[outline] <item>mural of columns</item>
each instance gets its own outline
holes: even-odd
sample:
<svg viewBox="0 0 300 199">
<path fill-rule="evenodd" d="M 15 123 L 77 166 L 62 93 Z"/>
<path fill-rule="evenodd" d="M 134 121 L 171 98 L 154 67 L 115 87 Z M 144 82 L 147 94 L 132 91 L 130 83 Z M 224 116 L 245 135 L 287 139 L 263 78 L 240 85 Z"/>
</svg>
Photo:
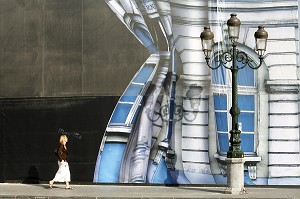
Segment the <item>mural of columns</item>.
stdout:
<svg viewBox="0 0 300 199">
<path fill-rule="evenodd" d="M 269 154 L 269 177 L 268 184 L 300 184 L 300 166 L 299 117 L 299 87 L 300 83 L 299 78 L 297 75 L 297 43 L 295 39 L 296 31 L 294 27 L 284 27 L 279 30 L 274 28 L 269 30 L 275 34 L 272 35 L 268 44 L 269 46 L 268 58 L 267 56 L 266 61 L 269 67 L 269 75 L 270 79 L 267 83 L 267 86 L 269 94 L 269 138 L 268 142 Z M 289 34 L 284 33 L 289 32 Z"/>
<path fill-rule="evenodd" d="M 239 85 L 238 92 L 242 99 L 244 118 L 241 119 L 242 145 L 245 150 L 245 184 L 300 184 L 299 87 L 299 43 L 297 33 L 298 20 L 297 16 L 298 4 L 297 0 L 283 1 L 254 1 L 196 0 L 106 0 L 107 4 L 125 26 L 149 51 L 150 57 L 157 57 L 155 68 L 147 80 L 149 86 L 143 90 L 141 100 L 136 102 L 136 115 L 124 113 L 125 122 L 120 131 L 119 124 L 119 115 L 115 110 L 109 124 L 101 145 L 95 172 L 95 182 L 188 184 L 226 184 L 226 165 L 227 129 L 217 129 L 217 124 L 222 120 L 227 128 L 231 118 L 225 114 L 217 121 L 215 113 L 224 113 L 228 114 L 231 88 L 230 74 L 224 75 L 226 83 L 213 82 L 216 75 L 206 64 L 204 55 L 201 48 L 200 34 L 205 26 L 210 26 L 215 35 L 216 48 L 226 48 L 227 20 L 231 13 L 236 13 L 242 22 L 238 42 L 238 49 L 246 53 L 255 63 L 259 62 L 255 47 L 254 33 L 259 25 L 263 25 L 269 34 L 267 49 L 263 65 L 255 72 L 246 69 L 240 73 L 243 80 L 250 82 Z M 122 140 L 118 155 L 113 162 L 109 164 L 112 144 L 117 141 L 115 134 L 122 130 L 128 137 Z M 114 166 L 114 175 L 112 180 L 102 179 L 101 173 L 106 171 L 107 165 Z M 140 82 L 132 81 L 126 94 L 131 95 L 131 86 L 138 87 Z M 117 104 L 126 105 L 130 102 L 120 100 Z M 216 106 L 219 101 L 223 104 L 225 108 Z M 133 121 L 131 126 L 126 125 Z"/>
<path fill-rule="evenodd" d="M 202 183 L 211 184 L 215 183 L 211 172 L 209 160 L 208 147 L 209 142 L 208 139 L 208 87 L 210 80 L 210 71 L 205 62 L 201 47 L 201 42 L 199 36 L 204 27 L 208 22 L 208 1 L 178 1 L 174 0 L 169 2 L 171 3 L 171 12 L 173 24 L 173 29 L 174 45 L 182 63 L 182 72 L 180 76 L 181 83 L 181 88 L 176 88 L 182 92 L 181 101 L 183 116 L 181 122 L 177 124 L 177 128 L 181 135 L 176 137 L 177 144 L 181 145 L 176 147 L 181 149 L 180 153 L 176 153 L 182 165 L 176 164 L 177 170 L 183 170 L 183 174 L 190 183 L 200 184 Z"/>
</svg>

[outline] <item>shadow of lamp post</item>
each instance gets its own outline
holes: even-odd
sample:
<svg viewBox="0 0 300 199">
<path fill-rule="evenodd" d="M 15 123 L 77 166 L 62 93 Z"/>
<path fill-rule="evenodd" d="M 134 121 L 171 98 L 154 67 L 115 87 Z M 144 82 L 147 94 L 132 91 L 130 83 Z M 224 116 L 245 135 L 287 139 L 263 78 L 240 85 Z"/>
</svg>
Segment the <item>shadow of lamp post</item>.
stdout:
<svg viewBox="0 0 300 199">
<path fill-rule="evenodd" d="M 245 192 L 244 187 L 244 154 L 240 146 L 241 140 L 240 136 L 241 132 L 238 127 L 238 119 L 240 112 L 238 105 L 238 71 L 242 69 L 247 65 L 253 69 L 258 69 L 262 65 L 267 42 L 268 34 L 262 26 L 258 26 L 258 30 L 254 34 L 256 45 L 256 50 L 258 54 L 260 62 L 259 64 L 255 64 L 253 60 L 244 52 L 236 49 L 236 42 L 239 37 L 240 25 L 241 23 L 236 14 L 231 14 L 231 18 L 227 22 L 229 38 L 231 41 L 231 49 L 228 51 L 215 54 L 213 58 L 216 64 L 213 66 L 210 61 L 212 51 L 214 42 L 213 43 L 214 34 L 211 32 L 210 27 L 204 27 L 204 30 L 200 36 L 202 44 L 202 49 L 204 53 L 207 65 L 213 70 L 220 68 L 222 66 L 231 71 L 232 77 L 232 105 L 230 112 L 232 119 L 232 128 L 230 131 L 230 145 L 226 160 L 227 166 L 227 184 L 226 193 L 235 194 L 240 194 Z M 237 62 L 241 62 L 241 65 L 237 66 Z"/>
</svg>

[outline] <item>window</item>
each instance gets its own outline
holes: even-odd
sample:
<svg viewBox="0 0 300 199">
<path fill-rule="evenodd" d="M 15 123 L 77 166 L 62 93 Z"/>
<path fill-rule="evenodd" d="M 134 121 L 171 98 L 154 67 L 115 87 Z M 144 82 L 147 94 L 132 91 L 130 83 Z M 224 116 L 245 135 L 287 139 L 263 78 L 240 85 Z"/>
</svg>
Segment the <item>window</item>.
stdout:
<svg viewBox="0 0 300 199">
<path fill-rule="evenodd" d="M 240 109 L 239 122 L 241 133 L 241 148 L 245 155 L 250 154 L 248 155 L 255 154 L 255 132 L 256 126 L 255 122 L 256 112 L 255 108 L 257 91 L 255 70 L 246 65 L 246 67 L 238 71 L 238 105 Z M 218 153 L 221 155 L 226 156 L 227 152 L 229 149 L 229 140 L 230 136 L 229 131 L 232 129 L 231 124 L 231 116 L 229 112 L 231 105 L 232 99 L 231 80 L 231 71 L 221 66 L 219 69 L 212 71 L 212 84 L 215 114 L 218 145 Z M 241 62 L 237 62 L 238 67 L 243 65 Z M 216 60 L 214 64 L 218 64 Z"/>
</svg>

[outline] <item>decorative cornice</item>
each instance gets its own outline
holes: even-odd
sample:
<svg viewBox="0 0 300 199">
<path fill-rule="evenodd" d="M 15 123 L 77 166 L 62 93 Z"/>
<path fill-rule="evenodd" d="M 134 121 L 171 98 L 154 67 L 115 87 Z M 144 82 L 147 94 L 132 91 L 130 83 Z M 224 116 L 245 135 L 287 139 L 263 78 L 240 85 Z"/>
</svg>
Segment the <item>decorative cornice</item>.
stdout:
<svg viewBox="0 0 300 199">
<path fill-rule="evenodd" d="M 207 7 L 208 5 L 208 4 L 207 0 L 201 0 L 203 1 L 199 0 L 169 0 L 171 5 L 182 6 L 198 7 Z"/>
<path fill-rule="evenodd" d="M 300 89 L 300 80 L 271 80 L 266 82 L 266 91 L 269 93 L 299 93 Z"/>
</svg>

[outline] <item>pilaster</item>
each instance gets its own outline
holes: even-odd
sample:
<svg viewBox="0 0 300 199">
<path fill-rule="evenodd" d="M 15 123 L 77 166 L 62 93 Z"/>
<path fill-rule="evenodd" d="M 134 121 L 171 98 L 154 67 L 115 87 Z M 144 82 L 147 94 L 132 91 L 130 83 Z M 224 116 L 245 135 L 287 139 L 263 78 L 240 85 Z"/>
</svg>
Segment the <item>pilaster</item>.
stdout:
<svg viewBox="0 0 300 199">
<path fill-rule="evenodd" d="M 269 94 L 269 137 L 268 141 L 269 151 L 269 177 L 268 184 L 292 184 L 299 183 L 298 177 L 300 176 L 300 168 L 298 165 L 300 164 L 299 120 L 299 92 L 300 80 L 273 80 L 266 82 L 266 89 Z"/>
</svg>

